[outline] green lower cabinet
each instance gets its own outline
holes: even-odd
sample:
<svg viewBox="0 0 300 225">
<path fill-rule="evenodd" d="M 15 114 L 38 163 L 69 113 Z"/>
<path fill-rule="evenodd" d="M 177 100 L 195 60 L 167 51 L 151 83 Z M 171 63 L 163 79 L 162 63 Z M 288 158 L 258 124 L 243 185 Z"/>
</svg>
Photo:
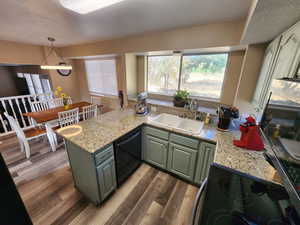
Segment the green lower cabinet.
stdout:
<svg viewBox="0 0 300 225">
<path fill-rule="evenodd" d="M 146 133 L 144 143 L 145 141 L 145 155 L 144 153 L 145 161 L 146 161 L 152 164 L 161 168 L 166 169 L 167 167 L 167 163 L 168 145 L 168 141 L 153 137 L 153 136 L 147 134 Z"/>
<path fill-rule="evenodd" d="M 201 184 L 208 175 L 210 166 L 213 163 L 216 145 L 214 144 L 212 144 L 203 142 L 200 144 L 200 148 L 198 153 L 198 157 L 195 176 L 194 181 L 197 184 Z"/>
<path fill-rule="evenodd" d="M 190 181 L 193 181 L 194 176 L 195 166 L 197 155 L 197 150 L 195 150 L 179 145 L 172 143 L 170 143 L 169 147 L 168 166 L 168 170 L 173 173 L 186 179 Z"/>
<path fill-rule="evenodd" d="M 100 186 L 101 199 L 103 200 L 111 193 L 116 189 L 116 179 L 114 158 L 112 156 L 111 158 L 107 160 L 99 166 L 97 168 L 98 181 Z"/>
</svg>

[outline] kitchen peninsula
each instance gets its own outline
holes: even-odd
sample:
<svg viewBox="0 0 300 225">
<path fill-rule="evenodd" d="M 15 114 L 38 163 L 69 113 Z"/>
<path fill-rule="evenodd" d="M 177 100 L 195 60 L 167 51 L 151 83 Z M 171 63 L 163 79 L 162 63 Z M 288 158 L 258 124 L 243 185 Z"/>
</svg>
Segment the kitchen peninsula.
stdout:
<svg viewBox="0 0 300 225">
<path fill-rule="evenodd" d="M 160 126 L 152 121 L 155 115 L 151 115 L 143 117 L 136 116 L 133 110 L 127 109 L 122 111 L 116 110 L 102 115 L 98 118 L 81 122 L 75 125 L 64 128 L 58 130 L 57 133 L 64 138 L 66 145 L 76 187 L 90 199 L 94 204 L 98 205 L 108 197 L 117 187 L 116 170 L 114 150 L 116 146 L 114 142 L 138 129 L 141 129 L 141 159 L 146 162 L 162 170 L 170 173 L 187 181 L 196 185 L 200 185 L 207 175 L 211 163 L 215 163 L 220 165 L 260 179 L 276 183 L 280 183 L 276 175 L 276 171 L 265 159 L 262 152 L 250 151 L 235 147 L 232 143 L 233 139 L 238 137 L 238 133 L 229 132 L 225 133 L 217 131 L 215 127 L 211 125 L 205 125 L 199 134 L 193 134 L 165 126 Z"/>
</svg>

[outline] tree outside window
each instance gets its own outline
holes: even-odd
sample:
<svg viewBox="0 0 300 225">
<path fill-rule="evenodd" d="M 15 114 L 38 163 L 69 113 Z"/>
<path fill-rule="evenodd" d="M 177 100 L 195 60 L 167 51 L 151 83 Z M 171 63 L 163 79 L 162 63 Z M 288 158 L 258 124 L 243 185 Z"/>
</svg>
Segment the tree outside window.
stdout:
<svg viewBox="0 0 300 225">
<path fill-rule="evenodd" d="M 220 99 L 227 61 L 228 54 L 208 54 L 204 55 L 194 55 L 172 56 L 148 56 L 148 91 L 151 93 L 155 93 L 169 95 L 173 95 L 178 90 L 186 90 L 190 92 L 192 96 L 195 96 L 207 98 Z"/>
</svg>

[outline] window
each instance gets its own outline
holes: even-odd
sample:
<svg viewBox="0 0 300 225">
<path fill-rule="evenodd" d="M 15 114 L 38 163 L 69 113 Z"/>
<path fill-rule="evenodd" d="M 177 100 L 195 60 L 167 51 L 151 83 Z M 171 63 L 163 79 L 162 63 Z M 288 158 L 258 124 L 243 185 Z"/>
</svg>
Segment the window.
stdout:
<svg viewBox="0 0 300 225">
<path fill-rule="evenodd" d="M 179 77 L 180 63 L 180 56 L 149 56 L 148 59 L 148 91 L 152 93 L 156 93 L 170 95 L 174 94 L 178 88 Z"/>
<path fill-rule="evenodd" d="M 85 63 L 87 78 L 89 91 L 91 94 L 102 95 L 118 95 L 117 86 L 116 64 L 114 59 L 108 59 L 106 60 L 86 60 Z"/>
<path fill-rule="evenodd" d="M 218 54 L 210 54 L 174 56 L 148 56 L 148 92 L 153 93 L 172 95 L 174 94 L 176 90 L 188 90 L 192 96 L 207 98 L 220 99 L 227 61 L 228 54 L 226 53 Z"/>
<path fill-rule="evenodd" d="M 285 106 L 296 107 L 300 107 L 300 83 L 285 81 L 273 79 L 272 83 L 271 84 L 271 89 L 272 95 L 270 103 L 276 105 Z"/>
<path fill-rule="evenodd" d="M 51 87 L 48 75 L 33 74 L 25 73 L 17 73 L 17 77 L 23 79 L 25 78 L 29 92 L 32 95 L 44 94 L 51 93 Z"/>
</svg>

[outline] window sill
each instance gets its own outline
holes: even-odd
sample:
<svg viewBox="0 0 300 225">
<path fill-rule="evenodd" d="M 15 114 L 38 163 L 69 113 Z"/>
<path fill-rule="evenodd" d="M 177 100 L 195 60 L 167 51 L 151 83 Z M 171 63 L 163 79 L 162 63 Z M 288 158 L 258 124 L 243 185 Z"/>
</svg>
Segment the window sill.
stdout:
<svg viewBox="0 0 300 225">
<path fill-rule="evenodd" d="M 173 101 L 166 100 L 162 100 L 150 98 L 147 99 L 147 104 L 155 106 L 167 107 L 170 108 L 180 111 L 184 111 L 188 110 L 182 107 L 178 107 L 174 106 L 174 105 Z M 217 113 L 216 112 L 217 108 L 211 107 L 198 106 L 197 112 L 208 113 L 211 115 L 215 115 L 216 117 Z M 137 99 L 135 98 L 130 98 L 129 101 L 135 101 L 136 103 Z"/>
<path fill-rule="evenodd" d="M 149 98 L 154 100 L 158 99 L 159 100 L 168 101 L 172 102 L 173 100 L 173 96 L 175 95 L 167 94 L 154 93 L 148 92 L 149 96 Z M 220 99 L 212 98 L 208 98 L 196 96 L 191 96 L 193 95 L 189 96 L 190 98 L 194 100 L 194 99 L 197 100 L 207 102 L 211 102 L 220 104 Z"/>
</svg>

